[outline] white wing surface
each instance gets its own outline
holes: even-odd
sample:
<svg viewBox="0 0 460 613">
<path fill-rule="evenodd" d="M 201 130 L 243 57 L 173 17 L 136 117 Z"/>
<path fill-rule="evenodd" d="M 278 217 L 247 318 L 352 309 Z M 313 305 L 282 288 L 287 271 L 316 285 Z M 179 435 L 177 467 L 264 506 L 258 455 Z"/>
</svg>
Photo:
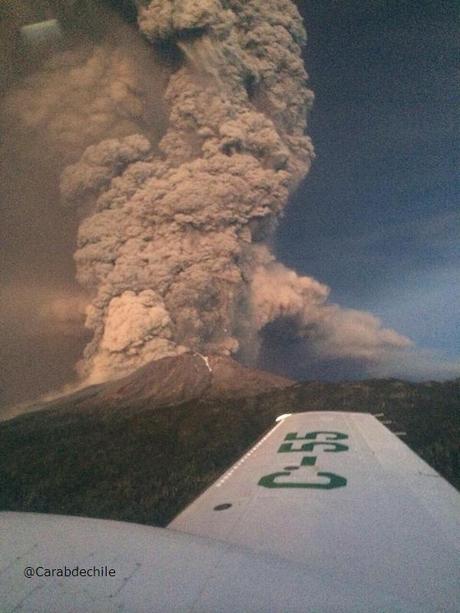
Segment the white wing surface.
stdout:
<svg viewBox="0 0 460 613">
<path fill-rule="evenodd" d="M 421 609 L 436 611 L 459 610 L 460 596 L 460 495 L 452 487 L 373 416 L 359 413 L 310 412 L 290 415 L 283 419 L 219 480 L 174 520 L 168 527 L 197 535 L 202 535 L 262 552 L 278 555 L 284 559 L 308 565 L 332 581 L 341 580 L 358 589 L 362 586 L 371 587 L 378 592 L 390 591 L 402 602 L 408 598 L 419 603 Z"/>
</svg>

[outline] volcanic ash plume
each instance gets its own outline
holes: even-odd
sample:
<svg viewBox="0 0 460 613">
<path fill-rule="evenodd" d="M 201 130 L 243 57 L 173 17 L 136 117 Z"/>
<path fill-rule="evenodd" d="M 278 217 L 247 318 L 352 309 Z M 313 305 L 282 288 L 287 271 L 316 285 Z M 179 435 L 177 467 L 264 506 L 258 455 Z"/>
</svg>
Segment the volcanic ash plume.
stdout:
<svg viewBox="0 0 460 613">
<path fill-rule="evenodd" d="M 325 352 L 334 350 L 346 326 L 360 353 L 363 344 L 372 352 L 385 345 L 405 346 L 408 340 L 382 328 L 374 317 L 363 313 L 355 336 L 349 324 L 357 318 L 333 305 L 325 305 L 328 288 L 310 278 L 302 278 L 274 261 L 267 245 L 290 194 L 309 170 L 314 153 L 306 132 L 306 112 L 312 100 L 300 52 L 306 36 L 298 13 L 291 0 L 155 0 L 139 8 L 139 28 L 154 47 L 183 58 L 170 78 L 165 97 L 169 110 L 169 125 L 158 147 L 151 146 L 145 135 L 134 134 L 101 142 L 88 148 L 79 161 L 65 169 L 61 185 L 66 204 L 92 211 L 80 225 L 76 258 L 79 282 L 94 294 L 86 324 L 95 333 L 81 364 L 81 373 L 92 382 L 126 374 L 150 360 L 191 350 L 222 354 L 253 354 L 262 328 L 278 318 L 291 317 L 307 342 L 322 343 Z"/>
</svg>

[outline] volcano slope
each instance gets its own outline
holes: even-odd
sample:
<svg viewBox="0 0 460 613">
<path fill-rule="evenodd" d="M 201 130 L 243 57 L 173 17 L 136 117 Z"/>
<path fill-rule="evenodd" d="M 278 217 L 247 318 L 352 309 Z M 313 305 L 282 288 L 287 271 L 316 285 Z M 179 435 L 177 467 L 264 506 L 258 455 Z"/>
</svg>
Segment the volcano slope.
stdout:
<svg viewBox="0 0 460 613">
<path fill-rule="evenodd" d="M 295 382 L 260 371 L 245 368 L 228 358 L 187 354 L 150 363 L 124 379 L 92 387 L 35 408 L 40 409 L 0 423 L 0 509 L 5 510 L 28 511 L 107 518 L 163 526 L 224 471 L 273 424 L 275 418 L 282 413 L 314 410 L 333 410 L 384 413 L 394 431 L 406 431 L 404 441 L 453 484 L 459 488 L 460 381 L 411 383 L 393 379 L 337 383 Z"/>
</svg>

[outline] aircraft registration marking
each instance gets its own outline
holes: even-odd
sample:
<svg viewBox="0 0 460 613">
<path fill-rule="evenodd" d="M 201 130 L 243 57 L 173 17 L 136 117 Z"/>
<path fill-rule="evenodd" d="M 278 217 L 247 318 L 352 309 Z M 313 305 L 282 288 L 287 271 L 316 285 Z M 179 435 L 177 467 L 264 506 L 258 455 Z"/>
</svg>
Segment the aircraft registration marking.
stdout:
<svg viewBox="0 0 460 613">
<path fill-rule="evenodd" d="M 321 471 L 317 472 L 310 470 L 316 465 L 317 456 L 304 456 L 299 466 L 295 465 L 285 466 L 282 471 L 263 476 L 258 482 L 260 486 L 268 488 L 295 488 L 318 489 L 333 489 L 346 486 L 347 479 L 334 473 Z M 316 447 L 325 452 L 333 453 L 349 451 L 349 446 L 335 441 L 348 439 L 348 435 L 340 432 L 324 431 L 312 431 L 300 437 L 297 432 L 288 433 L 283 441 L 313 441 L 302 444 L 298 447 L 293 447 L 294 443 L 290 442 L 282 442 L 277 453 L 306 452 L 314 451 Z M 284 479 L 300 468 L 306 469 L 308 480 L 301 482 Z M 320 477 L 321 481 L 312 481 L 311 477 L 316 478 Z"/>
</svg>

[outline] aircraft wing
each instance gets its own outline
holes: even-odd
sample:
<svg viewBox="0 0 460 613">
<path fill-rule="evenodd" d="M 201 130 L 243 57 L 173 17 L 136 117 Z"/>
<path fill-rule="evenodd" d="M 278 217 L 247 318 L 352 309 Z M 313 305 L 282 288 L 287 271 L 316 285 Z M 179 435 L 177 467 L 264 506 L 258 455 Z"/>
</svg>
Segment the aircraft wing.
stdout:
<svg viewBox="0 0 460 613">
<path fill-rule="evenodd" d="M 23 513 L 0 513 L 0 591 L 3 600 L 0 610 L 40 612 L 69 611 L 204 612 L 376 612 L 457 611 L 460 598 L 459 575 L 460 495 L 371 415 L 326 412 L 295 414 L 284 418 L 220 479 L 163 529 L 104 520 Z M 91 571 L 93 576 L 45 576 L 46 569 L 65 569 Z M 29 566 L 36 570 L 29 579 L 23 575 Z M 94 568 L 105 569 L 105 575 L 94 576 Z"/>
<path fill-rule="evenodd" d="M 173 520 L 168 527 L 195 535 L 208 537 L 281 557 L 308 566 L 332 581 L 340 580 L 354 586 L 358 593 L 361 585 L 379 592 L 390 592 L 402 601 L 409 598 L 419 603 L 421 610 L 441 611 L 458 610 L 460 599 L 460 494 L 372 415 L 359 413 L 310 412 L 293 414 L 283 419 L 211 487 Z"/>
</svg>

